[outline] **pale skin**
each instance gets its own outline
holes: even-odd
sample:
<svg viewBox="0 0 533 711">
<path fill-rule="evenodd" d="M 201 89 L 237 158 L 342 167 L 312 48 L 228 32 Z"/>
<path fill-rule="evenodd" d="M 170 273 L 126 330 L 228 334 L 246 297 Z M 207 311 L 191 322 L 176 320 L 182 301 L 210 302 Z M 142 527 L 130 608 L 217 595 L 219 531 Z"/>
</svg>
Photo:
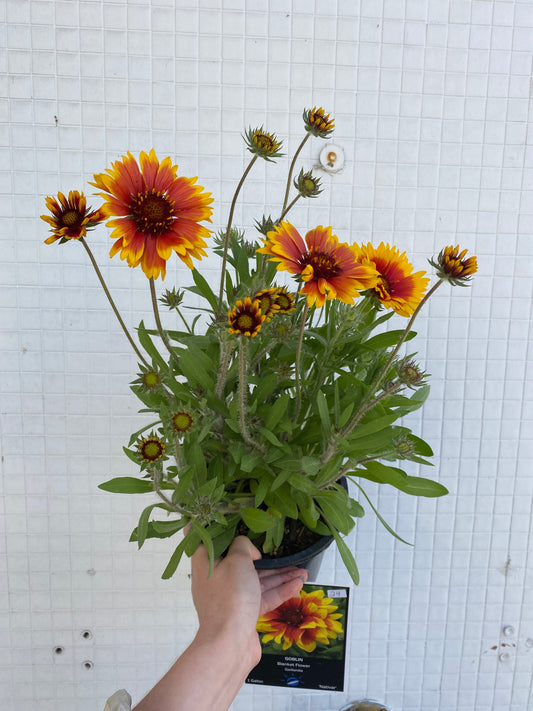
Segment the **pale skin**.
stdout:
<svg viewBox="0 0 533 711">
<path fill-rule="evenodd" d="M 257 617 L 274 609 L 287 600 L 298 595 L 307 577 L 306 571 L 298 568 L 256 571 L 253 562 L 262 556 L 248 538 L 241 536 L 234 540 L 225 558 L 216 561 L 212 575 L 208 578 L 209 564 L 207 552 L 202 544 L 192 557 L 192 594 L 199 621 L 199 629 L 192 643 L 142 701 L 132 711 L 227 711 L 249 673 L 261 658 L 261 648 L 256 627 Z"/>
</svg>

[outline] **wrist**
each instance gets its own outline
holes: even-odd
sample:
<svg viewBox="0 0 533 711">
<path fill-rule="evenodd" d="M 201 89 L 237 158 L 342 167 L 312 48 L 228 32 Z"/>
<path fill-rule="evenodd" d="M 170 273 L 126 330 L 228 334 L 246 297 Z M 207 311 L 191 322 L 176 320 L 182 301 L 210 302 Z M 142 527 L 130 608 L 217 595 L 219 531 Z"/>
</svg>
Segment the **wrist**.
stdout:
<svg viewBox="0 0 533 711">
<path fill-rule="evenodd" d="M 209 649 L 210 654 L 217 655 L 222 655 L 222 660 L 231 667 L 239 668 L 246 675 L 259 661 L 261 657 L 261 647 L 256 629 L 242 630 L 233 625 L 224 625 L 216 629 L 200 625 L 193 644 Z"/>
</svg>

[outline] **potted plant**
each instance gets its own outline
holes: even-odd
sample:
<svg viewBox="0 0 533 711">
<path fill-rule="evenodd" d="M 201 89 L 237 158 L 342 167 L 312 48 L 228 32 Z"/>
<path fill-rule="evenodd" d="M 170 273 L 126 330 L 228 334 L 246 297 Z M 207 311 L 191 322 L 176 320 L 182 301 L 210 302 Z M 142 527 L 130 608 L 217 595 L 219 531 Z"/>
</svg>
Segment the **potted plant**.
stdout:
<svg viewBox="0 0 533 711">
<path fill-rule="evenodd" d="M 245 144 L 252 157 L 237 185 L 226 225 L 213 238 L 204 223 L 211 220 L 213 197 L 192 179 L 179 177 L 170 157 L 160 161 L 153 150 L 141 154 L 138 162 L 130 152 L 94 178 L 93 185 L 104 202 L 96 211 L 88 208 L 84 194 L 76 191 L 47 198 L 48 214 L 42 216 L 52 227 L 47 243 L 78 241 L 85 247 L 113 309 L 138 358 L 139 371 L 131 386 L 149 420 L 132 435 L 125 452 L 139 468 L 138 476 L 113 478 L 99 487 L 111 492 L 150 496 L 131 538 L 141 548 L 148 538 L 167 538 L 190 526 L 189 534 L 178 542 L 162 577 L 172 576 L 183 554 L 191 555 L 201 542 L 207 547 L 211 561 L 223 554 L 237 533 L 249 535 L 267 559 L 289 554 L 332 536 L 355 583 L 359 580 L 356 563 L 344 540 L 368 504 L 388 530 L 396 535 L 375 509 L 363 486 L 366 480 L 390 485 L 409 495 L 435 497 L 447 493 L 445 487 L 431 479 L 408 475 L 401 468 L 402 460 L 430 464 L 431 447 L 400 421 L 423 404 L 429 392 L 427 377 L 413 355 L 400 355 L 401 348 L 415 336 L 412 326 L 422 306 L 442 283 L 466 285 L 476 269 L 476 260 L 455 246 L 445 247 L 432 263 L 438 277 L 430 289 L 424 272 L 415 272 L 407 257 L 394 246 L 340 243 L 330 226 L 299 230 L 286 219 L 297 200 L 314 198 L 321 192 L 320 179 L 303 168 L 294 179 L 296 161 L 304 144 L 312 136 L 325 139 L 333 132 L 334 122 L 321 107 L 303 111 L 304 137 L 291 162 L 277 216 L 259 219 L 251 238 L 233 224 L 234 209 L 244 182 L 257 160 L 273 161 L 281 155 L 281 141 L 262 128 L 247 130 Z M 131 267 L 141 266 L 148 280 L 154 317 L 153 324 L 139 323 L 136 340 L 124 324 L 88 245 L 87 232 L 105 221 L 112 230 L 111 257 L 118 253 Z M 191 270 L 191 281 L 158 295 L 155 280 L 165 278 L 166 264 L 173 251 Z M 193 261 L 205 257 L 208 240 L 221 265 L 216 285 Z M 163 328 L 158 301 L 176 315 L 174 329 Z M 343 478 L 353 482 L 353 493 L 339 483 Z M 189 307 L 189 296 L 202 301 L 201 307 Z M 387 328 L 390 319 L 401 322 L 399 327 Z"/>
</svg>

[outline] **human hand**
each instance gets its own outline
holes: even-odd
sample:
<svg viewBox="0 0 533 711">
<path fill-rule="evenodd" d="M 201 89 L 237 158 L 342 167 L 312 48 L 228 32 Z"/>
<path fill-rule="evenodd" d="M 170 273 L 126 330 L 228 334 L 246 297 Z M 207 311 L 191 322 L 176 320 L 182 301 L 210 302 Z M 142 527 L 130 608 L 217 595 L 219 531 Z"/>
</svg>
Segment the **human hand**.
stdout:
<svg viewBox="0 0 533 711">
<path fill-rule="evenodd" d="M 303 569 L 292 567 L 275 570 L 256 570 L 253 562 L 261 557 L 259 550 L 245 536 L 239 536 L 232 543 L 225 558 L 216 560 L 212 574 L 208 578 L 209 564 L 207 550 L 201 544 L 192 557 L 192 594 L 199 621 L 199 634 L 218 635 L 226 636 L 243 649 L 246 649 L 256 664 L 259 660 L 261 653 L 259 640 L 256 630 L 256 624 L 259 616 L 274 609 L 287 600 L 298 595 L 307 577 L 307 572 Z"/>
</svg>

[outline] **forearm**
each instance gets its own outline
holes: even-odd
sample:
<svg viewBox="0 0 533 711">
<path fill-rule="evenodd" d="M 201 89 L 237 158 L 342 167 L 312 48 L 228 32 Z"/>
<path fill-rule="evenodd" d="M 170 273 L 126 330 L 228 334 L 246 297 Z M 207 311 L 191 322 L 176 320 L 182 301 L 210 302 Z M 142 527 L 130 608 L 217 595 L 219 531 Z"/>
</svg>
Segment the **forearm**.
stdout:
<svg viewBox="0 0 533 711">
<path fill-rule="evenodd" d="M 229 632 L 220 634 L 215 637 L 199 631 L 192 643 L 173 665 L 167 673 L 141 702 L 135 707 L 134 711 L 207 711 L 226 711 L 234 699 L 250 671 L 258 661 L 258 644 L 254 638 L 249 641 L 239 642 Z"/>
</svg>

